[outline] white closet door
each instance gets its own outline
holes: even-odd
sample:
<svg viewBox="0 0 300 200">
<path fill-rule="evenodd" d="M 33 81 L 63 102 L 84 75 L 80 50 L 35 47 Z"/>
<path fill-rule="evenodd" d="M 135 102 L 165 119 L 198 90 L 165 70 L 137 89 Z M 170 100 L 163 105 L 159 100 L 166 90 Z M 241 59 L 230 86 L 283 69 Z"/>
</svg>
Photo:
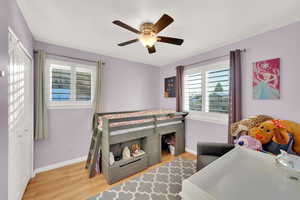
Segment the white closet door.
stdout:
<svg viewBox="0 0 300 200">
<path fill-rule="evenodd" d="M 10 32 L 9 37 L 9 53 L 10 57 L 9 74 L 9 200 L 20 200 L 32 175 L 33 161 L 33 75 L 32 62 L 31 58 L 27 55 L 18 39 Z"/>
</svg>

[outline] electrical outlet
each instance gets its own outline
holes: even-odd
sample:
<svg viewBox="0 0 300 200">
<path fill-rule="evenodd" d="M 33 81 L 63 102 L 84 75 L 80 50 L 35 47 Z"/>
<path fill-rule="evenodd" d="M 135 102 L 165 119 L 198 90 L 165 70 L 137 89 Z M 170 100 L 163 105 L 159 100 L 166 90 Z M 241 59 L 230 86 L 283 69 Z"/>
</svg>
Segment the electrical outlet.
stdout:
<svg viewBox="0 0 300 200">
<path fill-rule="evenodd" d="M 0 77 L 5 77 L 5 71 L 1 70 L 0 71 Z"/>
</svg>

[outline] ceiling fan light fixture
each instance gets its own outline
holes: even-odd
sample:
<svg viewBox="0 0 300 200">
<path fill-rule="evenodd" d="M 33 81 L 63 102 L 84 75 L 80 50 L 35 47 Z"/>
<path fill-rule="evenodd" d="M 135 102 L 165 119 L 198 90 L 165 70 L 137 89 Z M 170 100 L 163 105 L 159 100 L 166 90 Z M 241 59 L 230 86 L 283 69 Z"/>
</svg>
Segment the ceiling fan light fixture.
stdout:
<svg viewBox="0 0 300 200">
<path fill-rule="evenodd" d="M 184 40 L 182 39 L 164 36 L 157 36 L 161 31 L 171 24 L 174 20 L 173 18 L 166 14 L 163 14 L 156 23 L 146 22 L 141 24 L 138 30 L 118 20 L 113 21 L 113 24 L 117 25 L 121 27 L 134 33 L 138 34 L 138 38 L 134 39 L 124 42 L 117 44 L 120 46 L 124 46 L 129 45 L 138 41 L 140 41 L 141 42 L 143 46 L 147 48 L 149 54 L 152 54 L 156 52 L 156 49 L 154 45 L 156 42 L 165 43 L 176 45 L 180 45 L 182 44 Z"/>
<path fill-rule="evenodd" d="M 157 38 L 155 33 L 152 32 L 148 34 L 142 34 L 140 35 L 139 40 L 142 44 L 143 46 L 147 47 L 151 47 L 157 42 Z"/>
</svg>

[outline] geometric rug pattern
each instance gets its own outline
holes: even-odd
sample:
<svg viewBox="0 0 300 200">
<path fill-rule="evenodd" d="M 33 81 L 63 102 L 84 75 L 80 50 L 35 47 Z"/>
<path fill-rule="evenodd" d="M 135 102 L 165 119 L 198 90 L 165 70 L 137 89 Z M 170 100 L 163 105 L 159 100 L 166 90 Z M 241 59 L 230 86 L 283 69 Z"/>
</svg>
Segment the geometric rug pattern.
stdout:
<svg viewBox="0 0 300 200">
<path fill-rule="evenodd" d="M 88 199 L 89 200 L 182 200 L 178 193 L 181 192 L 182 181 L 192 175 L 196 172 L 196 166 L 195 161 L 177 158 L 172 161 L 165 164 L 157 168 L 151 170 L 146 173 L 115 186 L 95 196 Z"/>
</svg>

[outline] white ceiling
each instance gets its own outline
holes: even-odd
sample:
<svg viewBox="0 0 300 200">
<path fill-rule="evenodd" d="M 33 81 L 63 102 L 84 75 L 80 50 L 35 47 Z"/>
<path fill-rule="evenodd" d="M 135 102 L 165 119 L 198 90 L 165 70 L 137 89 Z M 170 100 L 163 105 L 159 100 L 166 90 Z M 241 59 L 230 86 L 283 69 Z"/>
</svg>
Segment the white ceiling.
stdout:
<svg viewBox="0 0 300 200">
<path fill-rule="evenodd" d="M 292 23 L 293 22 L 300 20 L 300 0 L 150 0 L 54 0 L 17 0 L 29 26 L 36 40 L 111 56 L 153 65 L 160 66 L 174 62 L 183 58 L 201 53 L 202 51 L 214 48 Z M 140 43 L 136 43 L 123 47 L 116 46 L 119 43 L 136 38 L 135 34 L 112 24 L 112 20 L 120 20 L 134 27 L 138 28 L 141 23 L 146 21 L 155 22 L 163 13 L 170 14 L 175 20 L 172 24 L 161 32 L 160 35 L 166 36 L 183 38 L 185 40 L 183 46 L 178 46 L 161 43 L 156 44 L 157 53 L 149 55 L 146 49 Z"/>
</svg>

